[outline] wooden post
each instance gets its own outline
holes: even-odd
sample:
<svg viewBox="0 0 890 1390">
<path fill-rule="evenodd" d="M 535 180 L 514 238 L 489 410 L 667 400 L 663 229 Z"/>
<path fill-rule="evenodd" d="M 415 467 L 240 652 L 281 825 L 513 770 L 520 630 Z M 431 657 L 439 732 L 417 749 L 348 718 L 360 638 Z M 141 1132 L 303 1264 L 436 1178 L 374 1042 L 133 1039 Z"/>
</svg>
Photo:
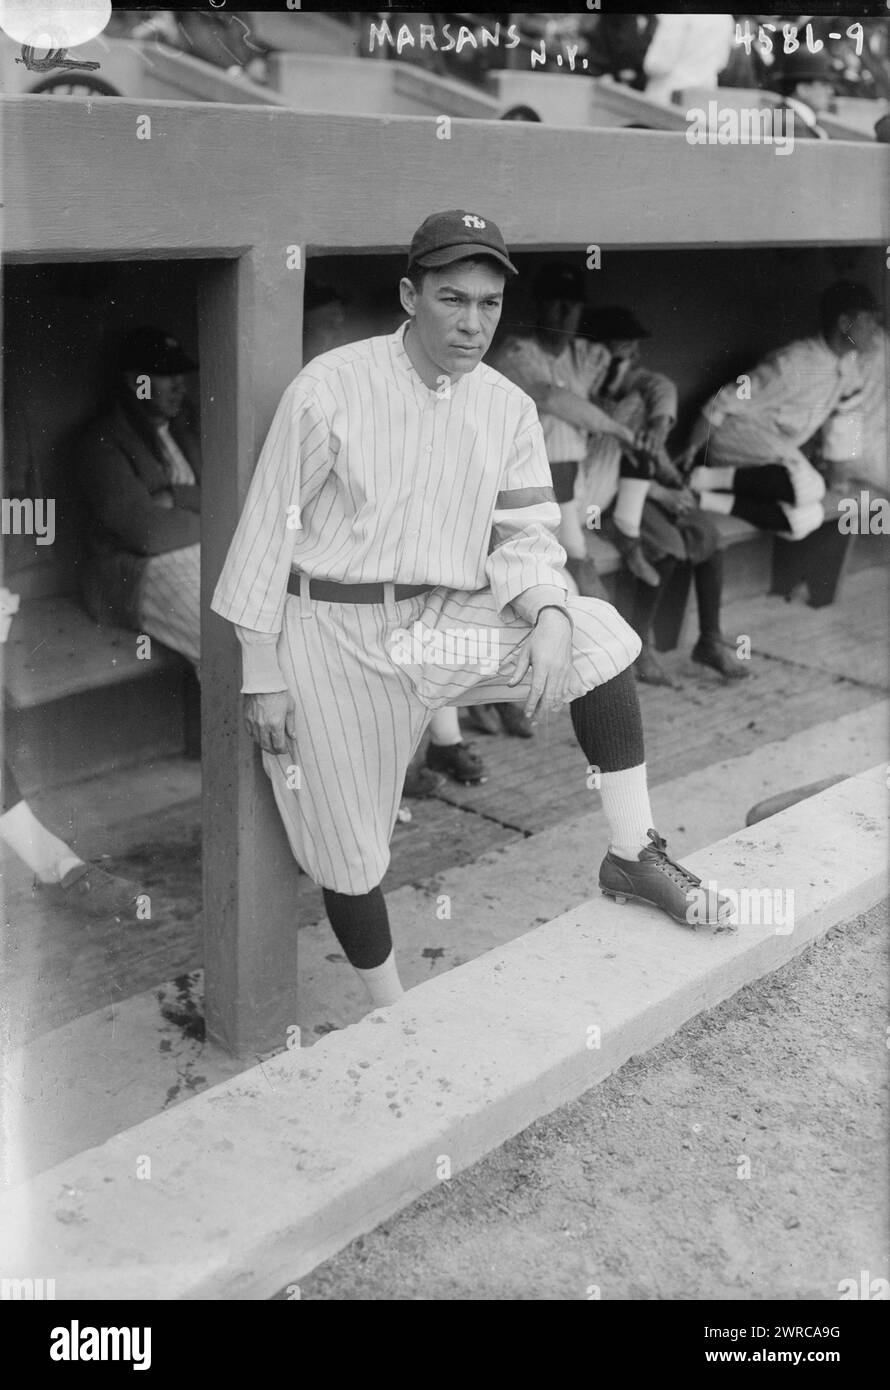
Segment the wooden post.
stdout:
<svg viewBox="0 0 890 1390">
<path fill-rule="evenodd" d="M 294 375 L 300 363 L 301 311 L 283 310 L 284 248 L 273 247 L 265 264 L 253 254 L 209 263 L 203 271 L 199 293 L 200 369 L 204 458 L 202 536 L 202 731 L 205 1012 L 208 1037 L 239 1057 L 279 1050 L 287 1043 L 287 1025 L 296 1024 L 298 868 L 291 854 L 258 751 L 241 730 L 241 652 L 232 625 L 210 612 L 209 605 L 271 415 L 268 398 L 258 411 L 256 383 L 270 359 L 292 364 Z M 279 313 L 269 312 L 277 296 Z"/>
</svg>

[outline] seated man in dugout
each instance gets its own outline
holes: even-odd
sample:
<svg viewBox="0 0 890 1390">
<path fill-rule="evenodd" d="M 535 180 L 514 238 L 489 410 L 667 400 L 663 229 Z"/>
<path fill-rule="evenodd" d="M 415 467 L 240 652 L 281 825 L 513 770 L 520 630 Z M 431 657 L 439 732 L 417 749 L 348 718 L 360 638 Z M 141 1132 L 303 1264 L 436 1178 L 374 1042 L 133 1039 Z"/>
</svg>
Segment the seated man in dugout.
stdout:
<svg viewBox="0 0 890 1390">
<path fill-rule="evenodd" d="M 860 356 L 862 390 L 841 403 L 822 433 L 822 454 L 827 466 L 827 480 L 830 490 L 825 499 L 826 520 L 833 522 L 839 513 L 838 499 L 854 497 L 864 490 L 874 497 L 890 499 L 890 434 L 888 430 L 888 397 L 890 393 L 890 336 L 883 330 L 876 333 L 873 345 Z"/>
<path fill-rule="evenodd" d="M 654 655 L 652 633 L 655 616 L 677 564 L 691 565 L 699 616 L 700 633 L 691 660 L 716 670 L 726 681 L 748 675 L 721 634 L 720 620 L 723 570 L 719 531 L 711 518 L 701 510 L 666 453 L 666 442 L 677 417 L 677 390 L 671 379 L 640 364 L 641 342 L 652 336 L 631 311 L 619 305 L 589 311 L 582 323 L 582 333 L 609 353 L 608 369 L 594 401 L 599 408 L 627 427 L 655 460 L 655 476 L 645 498 L 641 518 L 641 541 L 644 555 L 657 571 L 661 583 L 657 589 L 635 578 L 631 622 L 643 645 L 633 669 L 638 680 L 654 685 L 674 685 Z M 620 485 L 621 447 L 612 435 L 592 434 L 580 471 L 578 505 L 583 518 L 611 538 L 613 531 L 611 516 Z"/>
<path fill-rule="evenodd" d="M 877 331 L 875 300 L 866 286 L 841 280 L 824 291 L 820 306 L 820 333 L 770 353 L 754 370 L 725 385 L 703 409 L 694 425 L 680 463 L 703 509 L 739 517 L 756 526 L 797 541 L 817 530 L 824 520 L 825 479 L 806 452 L 820 459 L 821 433 L 833 415 L 862 391 L 860 356 L 872 349 Z M 701 449 L 704 453 L 703 464 L 692 467 Z"/>
<path fill-rule="evenodd" d="M 585 456 L 590 432 L 612 435 L 620 445 L 620 477 L 613 519 L 613 540 L 629 571 L 644 582 L 657 587 L 660 579 L 641 551 L 639 522 L 652 475 L 650 457 L 637 452 L 643 444 L 623 422 L 613 418 L 594 403 L 608 371 L 609 354 L 601 344 L 590 342 L 578 333 L 584 307 L 585 287 L 583 274 L 572 264 L 549 263 L 539 271 L 534 283 L 535 319 L 533 328 L 509 333 L 491 359 L 492 366 L 528 394 L 538 407 L 555 497 L 561 512 L 559 539 L 567 554 L 566 567 L 582 596 L 607 597 L 587 549 L 587 536 L 577 514 L 576 492 L 579 463 Z"/>
<path fill-rule="evenodd" d="M 84 429 L 76 448 L 77 479 L 90 514 L 80 562 L 81 592 L 86 609 L 97 622 L 124 626 L 151 637 L 185 656 L 200 671 L 200 446 L 186 404 L 186 376 L 198 369 L 174 336 L 157 328 L 136 328 L 122 344 L 118 393 L 107 412 Z"/>
</svg>

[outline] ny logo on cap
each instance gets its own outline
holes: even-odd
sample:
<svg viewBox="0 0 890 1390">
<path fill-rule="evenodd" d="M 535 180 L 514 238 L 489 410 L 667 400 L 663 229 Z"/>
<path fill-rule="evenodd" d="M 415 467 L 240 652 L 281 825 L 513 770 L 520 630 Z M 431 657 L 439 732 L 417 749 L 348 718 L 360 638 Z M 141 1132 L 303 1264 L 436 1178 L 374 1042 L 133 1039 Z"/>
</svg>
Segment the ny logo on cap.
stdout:
<svg viewBox="0 0 890 1390">
<path fill-rule="evenodd" d="M 485 221 L 481 218 L 475 215 L 468 214 L 463 216 L 462 220 L 465 226 L 469 228 L 482 229 L 486 227 Z"/>
</svg>

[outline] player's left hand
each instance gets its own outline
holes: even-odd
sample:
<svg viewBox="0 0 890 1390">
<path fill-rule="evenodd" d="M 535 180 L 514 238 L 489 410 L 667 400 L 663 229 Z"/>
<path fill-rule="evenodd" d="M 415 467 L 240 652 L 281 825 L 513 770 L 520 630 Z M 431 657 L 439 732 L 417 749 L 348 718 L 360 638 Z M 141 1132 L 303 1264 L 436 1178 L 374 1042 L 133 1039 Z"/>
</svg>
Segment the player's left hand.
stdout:
<svg viewBox="0 0 890 1390">
<path fill-rule="evenodd" d="M 572 654 L 572 624 L 558 610 L 547 608 L 541 614 L 528 636 L 522 641 L 506 664 L 506 670 L 513 669 L 508 683 L 511 688 L 519 684 L 531 669 L 531 685 L 523 711 L 531 721 L 539 710 L 555 712 L 570 700 L 570 684 L 573 671 Z"/>
<path fill-rule="evenodd" d="M 645 426 L 638 431 L 634 441 L 636 448 L 647 454 L 659 454 L 663 448 L 670 430 L 670 420 L 666 417 L 661 416 L 653 419 L 648 426 Z"/>
</svg>

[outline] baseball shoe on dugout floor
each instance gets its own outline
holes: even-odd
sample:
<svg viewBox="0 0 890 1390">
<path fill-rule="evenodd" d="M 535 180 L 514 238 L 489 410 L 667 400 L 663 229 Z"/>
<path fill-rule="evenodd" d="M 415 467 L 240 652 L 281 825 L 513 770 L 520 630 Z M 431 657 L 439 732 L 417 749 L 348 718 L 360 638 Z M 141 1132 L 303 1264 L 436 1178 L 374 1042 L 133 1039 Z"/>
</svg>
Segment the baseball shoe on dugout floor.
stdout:
<svg viewBox="0 0 890 1390">
<path fill-rule="evenodd" d="M 650 645 L 644 643 L 639 655 L 633 665 L 632 670 L 637 681 L 654 686 L 675 689 L 681 688 L 670 678 L 656 658 Z"/>
<path fill-rule="evenodd" d="M 534 737 L 534 730 L 529 719 L 519 705 L 511 702 L 502 702 L 494 706 L 506 733 L 512 736 L 529 739 Z"/>
<path fill-rule="evenodd" d="M 730 655 L 726 648 L 729 644 L 723 639 L 700 637 L 692 651 L 691 656 L 692 661 L 709 667 L 715 670 L 727 680 L 743 678 L 749 676 L 749 670 L 734 656 Z"/>
<path fill-rule="evenodd" d="M 609 602 L 608 595 L 592 559 L 568 556 L 566 561 L 565 568 L 576 584 L 579 595 L 598 598 Z"/>
<path fill-rule="evenodd" d="M 610 531 L 609 538 L 617 549 L 630 573 L 651 587 L 658 587 L 661 582 L 658 572 L 645 557 L 640 538 L 626 535 L 613 525 Z"/>
<path fill-rule="evenodd" d="M 135 884 L 109 872 L 96 863 L 84 863 L 71 869 L 59 884 L 46 884 L 35 879 L 34 888 L 56 905 L 71 908 L 95 919 L 103 919 L 128 915 L 134 911 L 140 890 Z"/>
<path fill-rule="evenodd" d="M 457 782 L 467 785 L 477 785 L 487 781 L 483 760 L 473 751 L 473 745 L 461 742 L 448 745 L 438 745 L 430 742 L 426 755 L 427 767 L 438 772 L 443 772 Z"/>
<path fill-rule="evenodd" d="M 468 706 L 461 710 L 461 720 L 478 732 L 488 735 L 499 735 L 501 727 L 496 709 L 493 704 Z"/>
<path fill-rule="evenodd" d="M 405 777 L 402 793 L 403 797 L 418 799 L 434 795 L 444 784 L 444 778 L 418 763 L 418 765 L 409 767 Z"/>
<path fill-rule="evenodd" d="M 645 903 L 659 908 L 677 922 L 694 927 L 710 927 L 719 931 L 735 929 L 728 919 L 732 910 L 731 902 L 714 890 L 702 887 L 702 880 L 667 855 L 666 842 L 653 828 L 648 831 L 650 845 L 640 851 L 637 862 L 623 859 L 609 851 L 600 866 L 599 885 L 602 893 L 620 903 L 628 901 Z"/>
</svg>

